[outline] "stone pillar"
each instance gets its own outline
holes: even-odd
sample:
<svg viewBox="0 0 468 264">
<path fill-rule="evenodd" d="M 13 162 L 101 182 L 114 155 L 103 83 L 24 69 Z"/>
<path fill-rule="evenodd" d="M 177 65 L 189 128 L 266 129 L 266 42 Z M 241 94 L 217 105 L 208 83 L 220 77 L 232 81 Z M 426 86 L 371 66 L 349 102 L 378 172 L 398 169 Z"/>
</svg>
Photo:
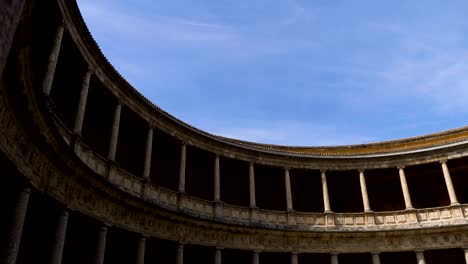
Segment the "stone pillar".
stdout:
<svg viewBox="0 0 468 264">
<path fill-rule="evenodd" d="M 184 247 L 185 246 L 181 243 L 180 242 L 177 248 L 176 257 L 176 264 L 183 264 L 183 259 Z"/>
<path fill-rule="evenodd" d="M 447 160 L 442 160 L 440 161 L 442 168 L 444 177 L 446 185 L 449 195 L 451 203 L 451 205 L 459 205 L 459 204 L 455 191 L 453 184 L 448 167 L 447 166 Z"/>
<path fill-rule="evenodd" d="M 424 253 L 424 251 L 415 251 L 417 260 L 417 264 L 426 264 Z"/>
<path fill-rule="evenodd" d="M 411 197 L 410 194 L 404 170 L 404 166 L 399 166 L 398 169 L 399 171 L 400 181 L 403 193 L 405 204 L 406 210 L 410 209 L 414 209 L 412 205 Z"/>
<path fill-rule="evenodd" d="M 62 40 L 64 31 L 64 26 L 62 23 L 58 28 L 55 34 L 55 37 L 53 45 L 51 51 L 49 55 L 48 61 L 44 78 L 42 84 L 42 90 L 45 95 L 49 97 L 50 93 L 57 63 L 61 45 Z"/>
<path fill-rule="evenodd" d="M 292 196 L 290 179 L 289 168 L 285 168 L 285 183 L 286 195 L 287 211 L 292 211 L 293 209 L 293 205 Z"/>
<path fill-rule="evenodd" d="M 121 105 L 119 101 L 116 106 L 114 112 L 113 122 L 111 135 L 109 148 L 108 153 L 108 160 L 113 161 L 115 161 L 116 152 L 117 148 L 118 137 L 119 131 L 120 121 L 121 109 Z"/>
<path fill-rule="evenodd" d="M 138 243 L 137 254 L 137 259 L 136 264 L 144 264 L 145 262 L 145 255 L 146 241 L 146 237 L 142 236 L 139 241 Z"/>
<path fill-rule="evenodd" d="M 468 264 L 468 248 L 463 249 L 464 251 L 464 253 L 466 264 Z"/>
<path fill-rule="evenodd" d="M 252 257 L 252 264 L 259 264 L 259 252 L 255 251 L 254 250 Z"/>
<path fill-rule="evenodd" d="M 11 0 L 9 1 L 0 1 L 0 25 L 2 25 L 0 28 L 0 34 L 1 38 L 0 45 L 0 76 L 3 76 L 3 72 L 7 59 L 7 58 L 11 51 L 11 47 L 14 37 L 15 33 L 23 28 L 19 24 L 22 17 L 27 14 L 23 14 L 23 10 L 25 5 L 26 0 L 17 0 L 13 1 Z"/>
<path fill-rule="evenodd" d="M 69 213 L 67 210 L 63 210 L 60 215 L 58 221 L 55 232 L 53 241 L 53 245 L 51 258 L 50 263 L 53 264 L 60 264 L 62 261 L 63 251 L 65 243 L 66 234 L 69 215 Z"/>
<path fill-rule="evenodd" d="M 365 212 L 370 212 L 372 211 L 370 207 L 368 195 L 365 178 L 364 171 L 365 170 L 359 170 L 360 185 L 361 189 L 363 203 Z"/>
<path fill-rule="evenodd" d="M 379 253 L 371 253 L 372 255 L 372 263 L 375 264 L 380 264 L 380 258 Z"/>
<path fill-rule="evenodd" d="M 331 212 L 329 197 L 327 181 L 326 174 L 326 170 L 324 169 L 322 170 L 321 171 L 321 175 L 322 189 L 323 195 L 324 209 L 325 213 L 327 213 Z"/>
<path fill-rule="evenodd" d="M 4 254 L 0 260 L 0 263 L 12 264 L 16 263 L 17 256 L 22 235 L 23 228 L 28 205 L 29 200 L 31 192 L 31 187 L 25 186 L 18 194 L 16 201 L 15 209 L 12 215 L 11 223 L 8 232 L 6 239 L 7 239 L 7 243 Z"/>
<path fill-rule="evenodd" d="M 74 130 L 73 128 L 74 133 L 81 136 L 81 134 L 83 123 L 85 112 L 88 94 L 91 72 L 89 69 L 85 74 L 83 78 L 83 80 L 81 88 L 79 101 L 74 124 Z"/>
<path fill-rule="evenodd" d="M 214 201 L 216 202 L 220 202 L 220 159 L 219 154 L 216 154 L 215 158 L 214 171 Z"/>
<path fill-rule="evenodd" d="M 221 264 L 222 262 L 222 255 L 221 250 L 220 248 L 216 248 L 214 256 L 214 264 Z"/>
<path fill-rule="evenodd" d="M 256 203 L 255 186 L 254 167 L 254 163 L 252 162 L 250 162 L 249 167 L 249 185 L 250 203 L 250 207 L 252 208 L 256 208 Z"/>
<path fill-rule="evenodd" d="M 338 264 L 338 253 L 331 253 L 331 264 Z"/>
<path fill-rule="evenodd" d="M 151 162 L 152 156 L 153 136 L 153 129 L 150 124 L 150 126 L 148 128 L 146 144 L 146 147 L 144 165 L 143 178 L 147 180 L 151 179 L 150 178 Z"/>
<path fill-rule="evenodd" d="M 185 180 L 186 162 L 186 145 L 184 142 L 181 147 L 180 163 L 179 172 L 179 184 L 178 191 L 181 193 L 185 193 Z"/>
<path fill-rule="evenodd" d="M 292 253 L 291 256 L 291 264 L 298 264 L 298 254 L 296 253 Z"/>
<path fill-rule="evenodd" d="M 99 231 L 98 235 L 96 251 L 95 259 L 94 264 L 103 264 L 104 262 L 105 252 L 107 236 L 107 226 L 102 226 Z"/>
</svg>

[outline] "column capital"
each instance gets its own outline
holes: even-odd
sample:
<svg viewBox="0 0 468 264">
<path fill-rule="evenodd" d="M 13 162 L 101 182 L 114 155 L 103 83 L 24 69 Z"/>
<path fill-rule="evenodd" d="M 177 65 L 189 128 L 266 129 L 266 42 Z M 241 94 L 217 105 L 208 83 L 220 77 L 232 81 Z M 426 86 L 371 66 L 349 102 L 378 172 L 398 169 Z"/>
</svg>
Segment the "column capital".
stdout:
<svg viewBox="0 0 468 264">
<path fill-rule="evenodd" d="M 364 173 L 366 169 L 358 169 L 359 174 L 360 173 Z"/>
<path fill-rule="evenodd" d="M 335 252 L 330 252 L 329 254 L 333 256 L 337 256 L 341 253 Z"/>
<path fill-rule="evenodd" d="M 65 19 L 61 19 L 59 26 L 59 27 L 63 27 L 66 28 L 67 26 L 66 27 L 66 23 Z"/>
<path fill-rule="evenodd" d="M 102 222 L 101 224 L 101 228 L 107 228 L 105 229 L 110 228 L 113 226 L 111 223 L 106 222 Z"/>
<path fill-rule="evenodd" d="M 398 170 L 402 170 L 406 167 L 404 165 L 400 165 L 398 166 L 397 167 Z"/>
<path fill-rule="evenodd" d="M 447 158 L 442 158 L 444 159 L 441 159 L 440 158 L 439 163 L 444 164 L 446 164 L 448 160 Z"/>
<path fill-rule="evenodd" d="M 371 255 L 378 255 L 382 252 L 371 252 Z"/>
<path fill-rule="evenodd" d="M 87 71 L 91 73 L 91 74 L 95 74 L 96 70 L 96 68 L 92 65 L 88 64 Z"/>
<path fill-rule="evenodd" d="M 326 168 L 321 168 L 320 171 L 321 173 L 325 173 L 329 170 Z"/>
<path fill-rule="evenodd" d="M 30 194 L 32 193 L 32 188 L 30 184 L 29 183 L 25 183 L 23 187 L 21 188 L 20 192 L 22 192 Z"/>
</svg>

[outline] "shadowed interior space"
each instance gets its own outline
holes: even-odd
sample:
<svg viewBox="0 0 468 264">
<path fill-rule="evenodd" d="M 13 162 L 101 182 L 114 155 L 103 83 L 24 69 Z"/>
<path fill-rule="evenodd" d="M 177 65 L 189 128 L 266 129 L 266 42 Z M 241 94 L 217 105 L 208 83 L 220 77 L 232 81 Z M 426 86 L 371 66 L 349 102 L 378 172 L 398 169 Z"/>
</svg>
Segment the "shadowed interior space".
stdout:
<svg viewBox="0 0 468 264">
<path fill-rule="evenodd" d="M 208 200 L 213 200 L 214 196 L 214 174 L 215 156 L 214 154 L 196 147 L 191 146 L 187 146 L 186 165 L 186 173 L 185 180 L 186 182 L 185 186 L 187 194 L 203 199 Z"/>
<path fill-rule="evenodd" d="M 240 206 L 248 207 L 250 203 L 249 196 L 249 164 L 246 162 L 221 156 L 220 159 L 220 193 L 221 201 L 228 204 Z"/>
<path fill-rule="evenodd" d="M 447 163 L 456 194 L 459 202 L 463 204 L 468 203 L 468 158 L 464 157 L 465 158 L 461 158 L 450 160 Z"/>
<path fill-rule="evenodd" d="M 151 162 L 150 178 L 155 184 L 174 191 L 178 191 L 179 172 L 181 145 L 180 141 L 158 129 L 153 129 L 152 159 Z"/>
<path fill-rule="evenodd" d="M 53 80 L 51 93 L 50 95 L 55 107 L 55 111 L 60 118 L 69 128 L 73 129 L 83 79 L 87 70 L 86 64 L 81 56 L 80 52 L 67 32 L 65 32 L 63 36 L 61 51 L 59 54 L 55 75 Z"/>
<path fill-rule="evenodd" d="M 355 171 L 327 171 L 326 174 L 330 200 L 330 206 L 332 211 L 338 213 L 361 212 L 364 210 L 361 191 L 360 186 L 359 178 L 359 174 L 357 170 Z"/>
<path fill-rule="evenodd" d="M 450 204 L 448 193 L 444 179 L 442 168 L 440 163 L 433 162 L 426 164 L 405 167 L 405 172 L 410 193 L 413 205 L 416 208 L 425 208 L 445 206 Z"/>
<path fill-rule="evenodd" d="M 338 262 L 341 264 L 357 264 L 355 263 L 364 264 L 372 264 L 372 255 L 369 253 L 351 253 L 349 254 L 339 254 L 338 257 Z"/>
<path fill-rule="evenodd" d="M 116 155 L 116 161 L 121 167 L 123 169 L 138 177 L 143 177 L 143 172 L 145 156 L 146 142 L 148 128 L 148 124 L 133 111 L 126 107 L 122 107 Z"/>
<path fill-rule="evenodd" d="M 321 178 L 320 171 L 315 170 L 290 169 L 291 192 L 292 192 L 293 207 L 295 211 L 304 212 L 313 212 L 320 213 L 324 212 L 323 198 Z"/>
<path fill-rule="evenodd" d="M 255 164 L 254 168 L 255 174 L 255 183 L 256 199 L 257 207 L 262 209 L 282 211 L 286 211 L 286 198 L 284 168 L 278 167 L 268 166 L 260 164 Z"/>
<path fill-rule="evenodd" d="M 406 209 L 400 181 L 398 169 L 390 169 L 383 169 L 367 170 L 363 173 L 365 173 L 366 184 L 369 198 L 370 206 L 372 210 L 377 212 L 382 211 L 391 211 L 402 210 Z"/>
<path fill-rule="evenodd" d="M 85 143 L 94 151 L 104 158 L 107 158 L 111 134 L 114 111 L 117 101 L 99 79 L 95 76 L 91 76 L 85 115 L 84 118 L 82 132 L 82 136 Z"/>
</svg>

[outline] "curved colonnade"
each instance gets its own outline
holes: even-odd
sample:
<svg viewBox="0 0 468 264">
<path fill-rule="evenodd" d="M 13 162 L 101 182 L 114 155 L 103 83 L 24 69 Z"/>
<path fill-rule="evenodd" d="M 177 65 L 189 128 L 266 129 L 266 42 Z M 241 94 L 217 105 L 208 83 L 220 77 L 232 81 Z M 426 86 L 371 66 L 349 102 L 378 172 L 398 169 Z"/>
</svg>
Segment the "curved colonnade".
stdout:
<svg viewBox="0 0 468 264">
<path fill-rule="evenodd" d="M 128 84 L 107 61 L 90 35 L 74 1 L 56 0 L 16 0 L 1 2 L 1 38 L 0 165 L 2 169 L 2 211 L 8 212 L 0 223 L 4 235 L 2 263 L 27 263 L 34 261 L 56 263 L 148 263 L 152 260 L 167 263 L 303 263 L 451 263 L 468 263 L 468 129 L 463 128 L 420 137 L 371 144 L 333 147 L 290 147 L 259 144 L 218 137 L 196 129 L 180 121 L 153 105 Z"/>
</svg>

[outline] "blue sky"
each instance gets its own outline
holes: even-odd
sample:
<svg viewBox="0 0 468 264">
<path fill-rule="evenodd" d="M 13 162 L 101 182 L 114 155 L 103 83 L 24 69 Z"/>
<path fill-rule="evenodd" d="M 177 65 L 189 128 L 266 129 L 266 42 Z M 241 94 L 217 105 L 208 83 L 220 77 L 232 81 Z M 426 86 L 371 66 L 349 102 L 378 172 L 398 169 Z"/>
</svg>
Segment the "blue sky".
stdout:
<svg viewBox="0 0 468 264">
<path fill-rule="evenodd" d="M 129 82 L 153 102 L 183 121 L 214 134 L 257 142 L 287 145 L 329 145 L 356 144 L 415 136 L 468 125 L 468 0 L 427 1 L 314 0 L 248 0 L 77 0 L 87 24 L 106 57 Z"/>
</svg>

